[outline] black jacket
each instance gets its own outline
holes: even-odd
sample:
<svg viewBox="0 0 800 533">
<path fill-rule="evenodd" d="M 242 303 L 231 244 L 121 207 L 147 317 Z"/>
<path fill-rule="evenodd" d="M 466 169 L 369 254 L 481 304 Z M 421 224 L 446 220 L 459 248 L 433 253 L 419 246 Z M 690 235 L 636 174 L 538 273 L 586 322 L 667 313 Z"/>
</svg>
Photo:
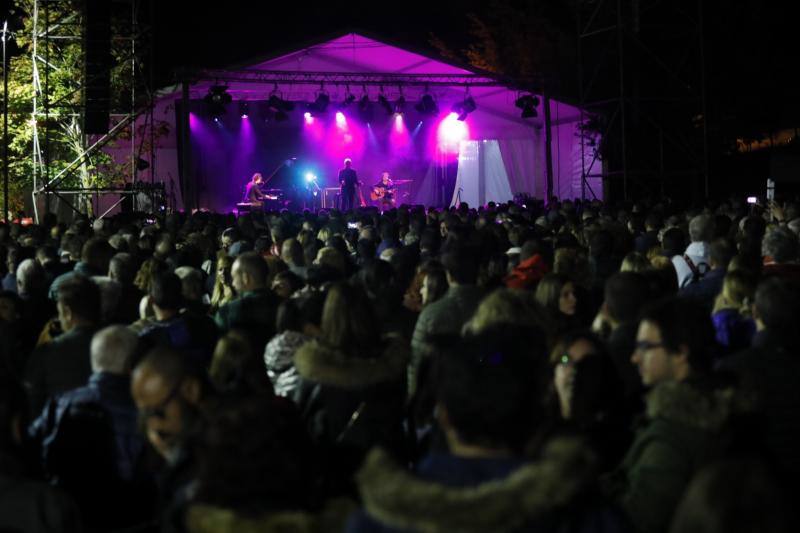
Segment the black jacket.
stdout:
<svg viewBox="0 0 800 533">
<path fill-rule="evenodd" d="M 296 352 L 295 363 L 301 382 L 291 397 L 299 407 L 310 433 L 338 474 L 349 477 L 371 447 L 380 445 L 398 453 L 403 453 L 404 434 L 402 425 L 406 392 L 406 369 L 409 358 L 409 349 L 405 342 L 394 340 L 388 342 L 380 357 L 364 358 L 351 356 L 315 340 L 305 344 Z"/>
</svg>

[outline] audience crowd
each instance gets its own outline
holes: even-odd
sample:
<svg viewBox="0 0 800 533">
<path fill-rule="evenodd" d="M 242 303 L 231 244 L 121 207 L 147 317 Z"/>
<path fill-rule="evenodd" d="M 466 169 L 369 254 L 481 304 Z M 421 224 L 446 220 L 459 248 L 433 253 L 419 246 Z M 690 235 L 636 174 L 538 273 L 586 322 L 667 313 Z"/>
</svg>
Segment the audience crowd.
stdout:
<svg viewBox="0 0 800 533">
<path fill-rule="evenodd" d="M 390 210 L 249 213 L 238 217 L 204 212 L 169 214 L 153 222 L 131 214 L 96 220 L 79 217 L 67 225 L 48 215 L 39 225 L 0 224 L 0 532 L 378 532 L 775 533 L 793 530 L 800 469 L 800 204 L 788 202 L 761 207 L 730 200 L 689 208 L 662 198 L 623 205 L 553 200 L 443 209 L 404 206 Z"/>
</svg>

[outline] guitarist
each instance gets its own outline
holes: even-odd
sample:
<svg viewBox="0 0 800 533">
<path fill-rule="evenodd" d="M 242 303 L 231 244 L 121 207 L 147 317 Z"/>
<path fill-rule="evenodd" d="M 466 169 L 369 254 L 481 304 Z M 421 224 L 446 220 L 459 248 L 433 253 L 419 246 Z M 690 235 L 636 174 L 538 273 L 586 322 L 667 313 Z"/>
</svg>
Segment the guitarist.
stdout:
<svg viewBox="0 0 800 533">
<path fill-rule="evenodd" d="M 395 191 L 396 189 L 388 171 L 384 171 L 381 176 L 381 180 L 373 186 L 371 196 L 372 201 L 380 201 L 381 207 L 384 209 L 389 209 L 394 207 Z"/>
</svg>

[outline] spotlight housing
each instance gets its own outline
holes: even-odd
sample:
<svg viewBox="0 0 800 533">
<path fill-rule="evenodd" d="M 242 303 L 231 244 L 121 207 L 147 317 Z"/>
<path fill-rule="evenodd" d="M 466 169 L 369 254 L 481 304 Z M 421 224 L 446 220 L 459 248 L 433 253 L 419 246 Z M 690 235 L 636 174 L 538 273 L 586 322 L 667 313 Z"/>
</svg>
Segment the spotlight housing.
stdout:
<svg viewBox="0 0 800 533">
<path fill-rule="evenodd" d="M 209 91 L 204 98 L 204 100 L 213 116 L 217 117 L 225 113 L 225 106 L 233 100 L 231 96 L 227 91 L 229 86 L 223 85 L 214 85 L 209 88 Z"/>
<path fill-rule="evenodd" d="M 422 97 L 420 101 L 415 105 L 415 109 L 421 114 L 428 115 L 436 115 L 439 111 L 438 106 L 433 98 L 430 94 L 426 93 Z"/>
<path fill-rule="evenodd" d="M 526 94 L 517 98 L 514 105 L 521 110 L 521 118 L 535 118 L 538 116 L 538 112 L 536 108 L 539 104 L 539 98 L 534 95 Z"/>
<path fill-rule="evenodd" d="M 406 101 L 403 95 L 401 94 L 395 102 L 394 105 L 394 112 L 399 114 L 403 114 L 404 112 Z"/>
<path fill-rule="evenodd" d="M 381 93 L 378 97 L 378 103 L 385 109 L 386 113 L 390 115 L 394 113 L 394 108 L 387 98 Z"/>
<path fill-rule="evenodd" d="M 313 111 L 317 113 L 324 113 L 330 103 L 330 98 L 328 94 L 321 91 L 317 96 L 314 102 L 310 106 Z"/>
<path fill-rule="evenodd" d="M 475 111 L 477 107 L 475 101 L 471 96 L 467 95 L 463 101 L 457 102 L 453 105 L 452 110 L 453 112 L 458 114 L 457 120 L 461 121 L 466 120 L 467 116 L 471 113 Z"/>
</svg>

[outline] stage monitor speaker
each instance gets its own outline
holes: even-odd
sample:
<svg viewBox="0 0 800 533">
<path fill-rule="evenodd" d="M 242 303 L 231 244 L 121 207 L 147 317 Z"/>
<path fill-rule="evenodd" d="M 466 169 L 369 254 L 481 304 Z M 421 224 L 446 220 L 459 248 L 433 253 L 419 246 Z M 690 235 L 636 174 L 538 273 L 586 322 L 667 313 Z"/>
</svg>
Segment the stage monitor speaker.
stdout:
<svg viewBox="0 0 800 533">
<path fill-rule="evenodd" d="M 111 45 L 111 2 L 107 0 L 86 0 L 85 9 L 84 54 L 85 58 L 84 71 L 85 95 L 84 128 L 85 133 L 92 134 L 103 134 L 109 132 L 110 112 L 110 72 L 112 64 Z"/>
</svg>

